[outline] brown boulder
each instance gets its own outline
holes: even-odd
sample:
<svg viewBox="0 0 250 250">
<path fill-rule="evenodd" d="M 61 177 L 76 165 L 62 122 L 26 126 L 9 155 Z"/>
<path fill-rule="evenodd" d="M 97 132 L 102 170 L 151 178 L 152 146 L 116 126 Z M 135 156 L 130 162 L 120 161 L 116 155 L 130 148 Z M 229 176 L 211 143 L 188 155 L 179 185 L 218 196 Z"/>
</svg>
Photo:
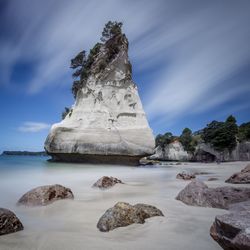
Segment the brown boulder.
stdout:
<svg viewBox="0 0 250 250">
<path fill-rule="evenodd" d="M 123 202 L 119 202 L 113 207 L 108 209 L 104 214 L 99 220 L 97 226 L 98 229 L 103 232 L 107 232 L 114 229 L 118 227 L 124 227 L 134 223 L 143 224 L 145 221 L 145 219 L 155 216 L 164 216 L 162 212 L 160 210 L 153 206 L 144 204 L 137 204 L 133 206 L 128 203 Z"/>
<path fill-rule="evenodd" d="M 244 169 L 237 173 L 233 174 L 230 178 L 226 180 L 227 183 L 242 184 L 246 184 L 250 183 L 250 164 L 248 164 Z"/>
<path fill-rule="evenodd" d="M 231 213 L 223 215 L 217 216 L 216 217 L 214 222 L 210 229 L 210 234 L 213 239 L 218 242 L 221 247 L 226 250 L 250 250 L 250 227 L 249 229 L 250 221 L 250 201 L 246 202 L 240 203 L 233 205 L 233 209 L 230 208 Z"/>
<path fill-rule="evenodd" d="M 184 171 L 182 173 L 178 173 L 176 177 L 178 179 L 188 180 L 195 179 L 196 175 L 193 173 L 188 173 Z"/>
<path fill-rule="evenodd" d="M 202 182 L 197 180 L 194 180 L 186 186 L 182 191 L 180 191 L 176 198 L 177 199 L 188 205 L 207 207 L 211 207 L 224 209 L 228 209 L 229 205 L 240 202 L 250 200 L 250 188 L 237 188 L 228 186 L 215 188 L 210 188 Z"/>
<path fill-rule="evenodd" d="M 113 177 L 104 176 L 100 178 L 97 182 L 93 184 L 93 187 L 97 187 L 101 189 L 106 189 L 111 187 L 118 183 L 119 183 L 123 184 L 124 183 L 120 180 L 114 177 Z"/>
<path fill-rule="evenodd" d="M 16 232 L 22 230 L 23 230 L 23 226 L 19 219 L 16 216 L 13 212 L 9 210 L 4 208 L 0 208 L 0 235 L 2 235 Z"/>
<path fill-rule="evenodd" d="M 33 189 L 26 193 L 19 199 L 18 204 L 29 206 L 40 206 L 47 205 L 57 200 L 64 199 L 73 199 L 74 197 L 72 192 L 71 189 L 65 187 L 57 184 L 53 185 L 51 185 L 41 186 Z"/>
</svg>

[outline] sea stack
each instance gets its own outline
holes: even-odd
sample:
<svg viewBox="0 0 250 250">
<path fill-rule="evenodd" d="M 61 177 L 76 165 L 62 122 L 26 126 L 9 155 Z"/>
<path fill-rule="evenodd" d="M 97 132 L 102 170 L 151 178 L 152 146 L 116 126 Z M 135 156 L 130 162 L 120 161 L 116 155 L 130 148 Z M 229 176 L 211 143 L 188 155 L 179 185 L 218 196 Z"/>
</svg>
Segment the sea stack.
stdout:
<svg viewBox="0 0 250 250">
<path fill-rule="evenodd" d="M 75 58 L 71 60 L 71 67 L 77 71 L 72 75 L 80 79 L 73 82 L 72 91 L 75 97 L 75 102 L 73 106 L 68 109 L 63 120 L 59 123 L 53 125 L 47 138 L 45 144 L 45 149 L 48 154 L 52 156 L 52 160 L 57 161 L 122 164 L 137 165 L 140 158 L 152 154 L 155 146 L 154 137 L 150 128 L 139 96 L 137 87 L 132 78 L 132 67 L 128 57 L 128 40 L 121 30 L 122 23 L 112 22 L 108 22 L 105 27 L 102 34 L 102 43 L 97 43 L 86 57 L 86 51 L 80 52 Z"/>
</svg>

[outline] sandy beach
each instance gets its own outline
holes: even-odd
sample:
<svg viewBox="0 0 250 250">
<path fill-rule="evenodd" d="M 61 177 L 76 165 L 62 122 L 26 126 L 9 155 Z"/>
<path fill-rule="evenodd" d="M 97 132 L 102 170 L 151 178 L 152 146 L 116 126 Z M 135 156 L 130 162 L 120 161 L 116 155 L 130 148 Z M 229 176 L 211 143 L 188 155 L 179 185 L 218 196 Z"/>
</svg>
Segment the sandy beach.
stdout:
<svg viewBox="0 0 250 250">
<path fill-rule="evenodd" d="M 87 249 L 158 249 L 178 250 L 182 249 L 191 250 L 212 250 L 221 249 L 219 245 L 210 237 L 209 232 L 210 227 L 216 215 L 228 213 L 226 210 L 188 206 L 174 199 L 178 193 L 190 182 L 176 179 L 176 174 L 184 170 L 208 172 L 208 174 L 196 177 L 204 180 L 209 187 L 232 185 L 224 182 L 230 175 L 242 169 L 248 162 L 240 162 L 222 163 L 218 165 L 214 163 L 183 163 L 179 165 L 172 165 L 148 167 L 107 166 L 76 164 L 48 163 L 45 158 L 38 159 L 31 168 L 32 160 L 26 164 L 18 162 L 17 167 L 0 168 L 1 207 L 7 208 L 15 212 L 24 225 L 24 230 L 13 234 L 1 236 L 0 241 L 0 250 L 40 249 L 38 250 Z M 135 224 L 122 228 L 116 229 L 107 233 L 99 232 L 96 226 L 97 222 L 104 212 L 118 201 L 130 202 L 130 204 L 143 203 L 154 205 L 164 213 L 165 217 L 154 217 L 147 220 L 145 224 Z M 61 184 L 72 189 L 75 196 L 74 200 L 57 201 L 50 205 L 42 207 L 31 207 L 16 206 L 17 200 L 27 191 L 37 186 L 56 183 Z M 103 175 L 113 176 L 122 180 L 126 184 L 119 184 L 108 190 L 104 191 L 92 188 L 92 184 Z M 217 181 L 205 181 L 210 177 L 217 177 Z"/>
</svg>

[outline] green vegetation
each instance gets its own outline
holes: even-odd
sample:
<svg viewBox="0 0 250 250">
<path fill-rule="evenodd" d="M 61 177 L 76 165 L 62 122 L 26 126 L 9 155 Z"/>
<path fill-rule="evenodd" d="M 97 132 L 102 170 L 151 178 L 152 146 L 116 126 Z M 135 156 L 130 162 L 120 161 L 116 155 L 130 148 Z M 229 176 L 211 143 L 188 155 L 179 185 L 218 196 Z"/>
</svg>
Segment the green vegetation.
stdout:
<svg viewBox="0 0 250 250">
<path fill-rule="evenodd" d="M 122 33 L 122 29 L 121 29 L 123 24 L 121 23 L 123 22 L 118 22 L 114 21 L 116 22 L 108 21 L 110 22 L 106 23 L 102 33 L 101 41 L 104 42 L 105 42 L 114 37 L 115 36 L 116 36 Z"/>
<path fill-rule="evenodd" d="M 176 136 L 171 135 L 173 134 L 169 132 L 165 133 L 164 135 L 160 134 L 156 136 L 155 142 L 156 146 L 161 146 L 162 148 L 174 141 L 175 137 Z"/>
<path fill-rule="evenodd" d="M 238 127 L 236 123 L 236 120 L 232 115 L 227 118 L 225 122 L 223 122 L 213 121 L 206 126 L 203 131 L 202 138 L 203 139 L 205 143 L 210 143 L 215 150 L 222 151 L 226 149 L 227 149 L 231 151 L 236 147 L 237 143 L 237 139 Z"/>
<path fill-rule="evenodd" d="M 161 134 L 157 135 L 155 141 L 157 146 L 164 147 L 175 140 L 180 141 L 183 146 L 185 150 L 191 153 L 194 153 L 196 147 L 199 142 L 209 143 L 215 150 L 221 151 L 228 150 L 231 152 L 236 146 L 238 142 L 242 142 L 250 139 L 250 122 L 241 124 L 238 128 L 236 121 L 237 122 L 234 116 L 230 115 L 224 122 L 219 121 L 215 121 L 215 120 L 210 123 L 204 128 L 200 130 L 193 133 L 189 128 L 185 128 L 180 136 L 175 136 L 171 134 L 173 133 L 168 132 L 163 135 Z"/>
<path fill-rule="evenodd" d="M 250 122 L 246 123 L 244 123 L 239 126 L 238 133 L 238 139 L 240 142 L 248 140 L 250 140 Z"/>
<path fill-rule="evenodd" d="M 122 22 L 113 22 L 109 21 L 105 26 L 103 30 L 101 40 L 104 43 L 96 43 L 94 47 L 89 51 L 88 57 L 85 49 L 76 55 L 76 57 L 71 60 L 70 68 L 74 69 L 72 76 L 75 79 L 72 85 L 72 93 L 75 99 L 78 92 L 86 83 L 88 78 L 92 71 L 96 72 L 100 72 L 105 69 L 107 65 L 115 56 L 119 51 L 119 45 L 121 44 L 122 26 Z M 96 63 L 95 62 L 101 48 L 104 44 L 107 50 L 105 55 Z"/>
<path fill-rule="evenodd" d="M 197 140 L 196 142 L 195 137 L 193 137 L 191 129 L 187 128 L 185 128 L 182 132 L 182 133 L 179 138 L 179 140 L 182 144 L 184 148 L 187 152 L 193 152 L 195 151 L 195 147 L 197 144 Z"/>
</svg>

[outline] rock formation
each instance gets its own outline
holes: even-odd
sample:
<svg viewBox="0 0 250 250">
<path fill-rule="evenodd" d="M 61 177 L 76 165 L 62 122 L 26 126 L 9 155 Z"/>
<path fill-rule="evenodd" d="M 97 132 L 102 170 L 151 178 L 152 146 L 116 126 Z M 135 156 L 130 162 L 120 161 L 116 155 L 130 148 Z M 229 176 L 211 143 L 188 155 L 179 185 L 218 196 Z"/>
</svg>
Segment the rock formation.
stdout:
<svg viewBox="0 0 250 250">
<path fill-rule="evenodd" d="M 97 187 L 101 189 L 106 189 L 111 187 L 119 183 L 123 184 L 124 183 L 120 180 L 114 177 L 112 177 L 104 176 L 100 178 L 97 182 L 93 184 L 93 187 Z"/>
<path fill-rule="evenodd" d="M 229 183 L 240 184 L 246 184 L 250 183 L 250 164 L 248 164 L 241 172 L 233 174 L 230 178 L 225 181 Z"/>
<path fill-rule="evenodd" d="M 250 249 L 250 232 L 249 228 L 250 222 L 250 201 L 244 202 L 235 204 L 229 208 L 230 214 L 221 215 L 216 217 L 214 222 L 210 230 L 210 234 L 213 239 L 218 242 L 221 247 L 226 250 L 246 250 Z"/>
<path fill-rule="evenodd" d="M 184 171 L 182 172 L 177 174 L 176 178 L 178 179 L 189 180 L 197 178 L 195 177 L 197 176 L 193 173 L 189 173 Z"/>
<path fill-rule="evenodd" d="M 104 43 L 99 43 L 92 49 L 96 52 L 90 59 L 87 77 L 80 80 L 80 87 L 76 93 L 76 100 L 70 111 L 61 122 L 53 125 L 45 143 L 45 151 L 56 161 L 72 161 L 79 162 L 129 164 L 138 164 L 140 158 L 152 154 L 154 149 L 154 137 L 150 128 L 139 96 L 137 87 L 132 78 L 132 68 L 128 56 L 128 41 L 125 34 L 119 33 L 114 35 Z"/>
<path fill-rule="evenodd" d="M 164 216 L 162 212 L 160 210 L 153 206 L 144 204 L 137 204 L 133 206 L 128 203 L 122 202 L 118 202 L 115 206 L 107 210 L 104 214 L 99 220 L 97 226 L 98 229 L 103 232 L 107 232 L 114 229 L 118 227 L 122 227 L 127 226 L 134 223 L 143 224 L 145 221 L 145 219 L 155 216 Z"/>
<path fill-rule="evenodd" d="M 19 199 L 18 203 L 19 205 L 34 206 L 42 206 L 47 205 L 57 200 L 64 199 L 73 199 L 74 197 L 72 192 L 70 189 L 60 185 L 56 184 L 55 185 L 51 185 L 41 186 L 33 189 L 26 193 Z"/>
<path fill-rule="evenodd" d="M 16 216 L 13 212 L 9 210 L 4 208 L 0 208 L 0 235 L 2 235 L 16 232 L 22 230 L 23 230 L 23 226 L 19 219 Z"/>
<path fill-rule="evenodd" d="M 215 161 L 216 159 L 220 159 L 220 161 L 250 161 L 250 141 L 245 141 L 243 142 L 238 142 L 236 147 L 231 153 L 227 150 L 222 151 L 218 151 L 212 148 L 210 144 L 201 143 L 197 145 L 196 151 L 192 160 L 199 161 L 204 161 L 208 162 L 211 161 Z"/>
<path fill-rule="evenodd" d="M 231 152 L 227 151 L 229 150 L 219 151 L 215 150 L 211 145 L 203 143 L 204 142 L 199 142 L 195 149 L 195 152 L 192 154 L 184 150 L 184 149 L 180 141 L 175 141 L 169 144 L 164 147 L 159 146 L 155 148 L 154 154 L 146 158 L 150 160 L 174 161 L 188 161 L 209 162 L 213 162 L 218 159 L 221 161 L 250 161 L 250 141 L 238 142 L 236 148 Z"/>
<path fill-rule="evenodd" d="M 155 152 L 154 154 L 149 157 L 149 159 L 153 160 L 180 161 L 187 161 L 191 159 L 191 155 L 189 155 L 187 151 L 185 151 L 182 145 L 179 141 L 175 141 L 167 145 L 163 148 L 160 146 L 156 147 Z"/>
<path fill-rule="evenodd" d="M 197 180 L 194 180 L 186 186 L 177 196 L 176 199 L 179 200 L 188 205 L 198 206 L 205 207 L 211 207 L 224 209 L 228 209 L 230 205 L 240 202 L 246 201 L 250 199 L 250 188 L 238 188 L 229 186 L 214 188 L 210 188 L 202 182 Z"/>
</svg>

